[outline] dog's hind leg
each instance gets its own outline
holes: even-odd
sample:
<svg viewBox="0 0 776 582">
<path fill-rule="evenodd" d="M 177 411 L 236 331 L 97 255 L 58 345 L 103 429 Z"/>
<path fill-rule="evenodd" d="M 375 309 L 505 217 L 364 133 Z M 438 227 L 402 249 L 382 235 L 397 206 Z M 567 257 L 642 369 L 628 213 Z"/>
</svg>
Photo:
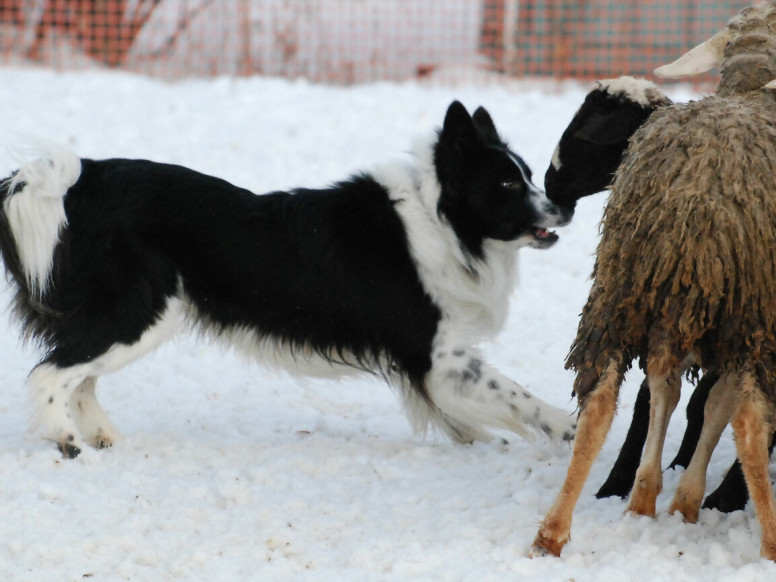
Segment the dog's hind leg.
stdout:
<svg viewBox="0 0 776 582">
<path fill-rule="evenodd" d="M 503 428 L 528 437 L 535 432 L 542 432 L 556 442 L 569 441 L 574 437 L 576 422 L 573 414 L 550 405 L 487 365 L 477 351 L 471 348 L 437 349 L 433 357 L 432 368 L 427 377 L 427 389 L 429 397 L 440 413 L 440 420 L 448 423 L 447 434 L 455 434 L 464 429 L 476 440 L 485 440 L 490 436 L 486 428 Z"/>
<path fill-rule="evenodd" d="M 73 458 L 79 454 L 84 445 L 84 438 L 76 422 L 71 406 L 71 397 L 88 375 L 83 365 L 69 368 L 61 368 L 49 363 L 42 363 L 35 368 L 28 377 L 27 384 L 33 407 L 33 427 L 37 429 L 43 438 L 55 442 L 64 457 Z"/>
<path fill-rule="evenodd" d="M 119 440 L 121 436 L 118 430 L 99 405 L 95 395 L 96 377 L 91 375 L 95 364 L 89 363 L 61 369 L 52 363 L 42 363 L 33 370 L 28 379 L 27 383 L 34 409 L 33 428 L 38 430 L 43 438 L 55 442 L 64 458 L 75 458 L 86 444 L 99 448 L 104 448 Z M 97 366 L 101 366 L 99 358 Z"/>
<path fill-rule="evenodd" d="M 94 383 L 97 376 L 112 373 L 155 349 L 164 341 L 174 335 L 180 325 L 183 309 L 180 299 L 170 297 L 165 308 L 131 343 L 116 342 L 101 353 L 92 354 L 87 358 L 85 348 L 77 361 L 84 362 L 71 365 L 60 363 L 66 360 L 54 350 L 51 356 L 32 371 L 28 380 L 28 385 L 34 408 L 34 424 L 44 438 L 55 442 L 64 457 L 76 457 L 84 445 L 107 446 L 120 435 L 97 403 L 94 393 Z"/>
<path fill-rule="evenodd" d="M 462 423 L 441 411 L 436 405 L 423 396 L 422 392 L 414 388 L 410 382 L 406 381 L 403 386 L 405 397 L 405 411 L 415 432 L 420 433 L 425 433 L 430 425 L 436 427 L 448 436 L 453 441 L 464 444 L 469 444 L 477 440 L 486 441 L 491 440 L 491 435 L 487 432 L 470 425 Z"/>
<path fill-rule="evenodd" d="M 70 399 L 70 408 L 82 436 L 88 444 L 96 448 L 105 448 L 110 446 L 121 438 L 120 433 L 101 407 L 95 395 L 96 377 L 87 377 L 73 392 Z"/>
</svg>

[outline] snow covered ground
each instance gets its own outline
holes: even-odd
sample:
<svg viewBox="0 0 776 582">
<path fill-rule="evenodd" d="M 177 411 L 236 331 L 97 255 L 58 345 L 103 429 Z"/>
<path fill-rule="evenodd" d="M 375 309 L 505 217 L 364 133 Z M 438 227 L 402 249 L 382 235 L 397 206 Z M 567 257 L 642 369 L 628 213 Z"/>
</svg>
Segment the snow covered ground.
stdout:
<svg viewBox="0 0 776 582">
<path fill-rule="evenodd" d="M 577 507 L 571 538 L 562 558 L 526 559 L 538 523 L 557 494 L 571 455 L 570 448 L 503 435 L 509 441 L 459 446 L 436 434 L 413 435 L 395 393 L 369 376 L 343 382 L 300 380 L 271 373 L 186 337 L 100 382 L 100 400 L 126 438 L 108 451 L 87 450 L 74 461 L 62 461 L 53 445 L 28 436 L 24 379 L 37 358 L 33 349 L 19 345 L 16 328 L 0 323 L 0 579 L 13 581 L 214 580 L 363 582 L 368 581 L 743 581 L 774 580 L 776 565 L 759 560 L 759 528 L 752 508 L 729 515 L 703 509 L 697 526 L 665 513 L 680 474 L 668 470 L 656 520 L 624 516 L 625 501 L 592 497 L 610 468 L 627 429 L 640 374 L 634 371 L 623 390 L 619 415 Z M 184 164 L 260 192 L 294 186 L 319 186 L 405 152 L 414 136 L 438 126 L 451 99 L 488 107 L 501 131 L 533 168 L 540 183 L 557 139 L 588 88 L 571 84 L 555 90 L 527 83 L 464 85 L 380 84 L 342 88 L 266 79 L 163 82 L 121 74 L 67 74 L 0 69 L 0 175 L 15 168 L 5 149 L 22 134 L 67 142 L 85 157 L 141 157 Z M 573 224 L 560 230 L 561 241 L 548 251 L 524 250 L 521 256 L 520 281 L 505 332 L 485 349 L 494 365 L 547 400 L 572 412 L 572 376 L 562 368 L 587 293 L 604 194 L 582 201 Z M 727 431 L 710 466 L 709 487 L 715 487 L 735 453 Z M 675 453 L 685 427 L 681 409 L 670 427 L 665 456 Z M 4 306 L 10 297 L 3 283 L 0 300 Z M 674 98 L 689 99 L 690 92 L 673 92 Z"/>
</svg>

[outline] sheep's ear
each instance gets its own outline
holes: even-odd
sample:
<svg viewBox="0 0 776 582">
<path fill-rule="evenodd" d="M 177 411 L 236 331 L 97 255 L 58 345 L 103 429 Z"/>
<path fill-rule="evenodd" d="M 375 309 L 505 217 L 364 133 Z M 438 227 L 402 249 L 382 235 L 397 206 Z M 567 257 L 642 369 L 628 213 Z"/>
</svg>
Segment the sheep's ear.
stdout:
<svg viewBox="0 0 776 582">
<path fill-rule="evenodd" d="M 765 85 L 764 84 L 763 88 L 768 89 L 776 89 L 776 78 Z"/>
<path fill-rule="evenodd" d="M 653 74 L 665 78 L 677 78 L 696 75 L 706 72 L 721 64 L 723 60 L 725 47 L 732 38 L 732 34 L 729 29 L 723 29 L 706 41 L 695 47 L 673 62 L 655 69 Z"/>
<path fill-rule="evenodd" d="M 640 126 L 644 120 L 635 115 L 628 109 L 622 107 L 608 114 L 591 115 L 574 135 L 578 139 L 600 145 L 612 145 L 627 141 Z"/>
</svg>

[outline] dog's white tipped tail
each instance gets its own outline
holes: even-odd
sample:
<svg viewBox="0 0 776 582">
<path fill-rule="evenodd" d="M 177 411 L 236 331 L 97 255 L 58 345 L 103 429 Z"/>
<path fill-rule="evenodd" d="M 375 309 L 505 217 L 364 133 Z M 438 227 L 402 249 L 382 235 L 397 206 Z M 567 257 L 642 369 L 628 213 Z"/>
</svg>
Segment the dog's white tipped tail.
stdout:
<svg viewBox="0 0 776 582">
<path fill-rule="evenodd" d="M 19 261 L 25 273 L 30 292 L 42 296 L 48 285 L 52 268 L 54 250 L 60 238 L 60 231 L 67 223 L 64 206 L 64 197 L 68 190 L 79 178 L 81 171 L 81 159 L 67 148 L 52 143 L 36 142 L 32 145 L 17 149 L 14 156 L 20 163 L 20 169 L 5 184 L 8 193 L 4 203 L 4 211 L 16 245 Z"/>
</svg>

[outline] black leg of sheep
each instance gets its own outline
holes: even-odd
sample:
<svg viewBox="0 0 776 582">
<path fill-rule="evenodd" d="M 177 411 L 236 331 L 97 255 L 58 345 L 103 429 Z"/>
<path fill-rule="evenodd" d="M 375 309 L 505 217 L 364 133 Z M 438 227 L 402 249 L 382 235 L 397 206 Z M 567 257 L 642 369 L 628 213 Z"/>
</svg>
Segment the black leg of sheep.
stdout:
<svg viewBox="0 0 776 582">
<path fill-rule="evenodd" d="M 688 403 L 686 411 L 687 425 L 679 450 L 668 468 L 673 469 L 680 467 L 686 468 L 689 464 L 697 446 L 704 422 L 704 409 L 711 389 L 719 378 L 719 374 L 707 373 L 700 379 Z"/>
<path fill-rule="evenodd" d="M 646 378 L 642 383 L 636 399 L 631 423 L 624 442 L 619 454 L 608 477 L 596 494 L 596 498 L 600 499 L 615 496 L 623 498 L 628 496 L 632 488 L 637 470 L 640 463 L 643 449 L 647 434 L 649 415 L 649 388 Z"/>
<path fill-rule="evenodd" d="M 729 470 L 720 484 L 714 492 L 707 496 L 703 504 L 703 508 L 715 509 L 724 513 L 728 513 L 744 509 L 749 498 L 743 472 L 740 461 L 736 460 Z M 776 432 L 771 440 L 769 451 L 769 458 L 772 454 L 776 443 Z"/>
</svg>

